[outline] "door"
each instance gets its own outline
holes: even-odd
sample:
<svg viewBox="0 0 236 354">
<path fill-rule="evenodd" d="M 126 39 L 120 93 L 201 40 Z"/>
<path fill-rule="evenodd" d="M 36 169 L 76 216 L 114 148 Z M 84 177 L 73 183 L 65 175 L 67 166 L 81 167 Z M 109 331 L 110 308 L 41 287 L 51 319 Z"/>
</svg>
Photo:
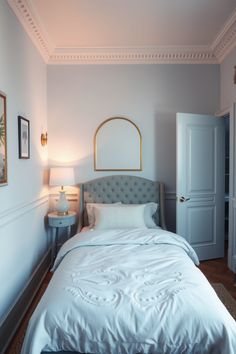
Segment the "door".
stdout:
<svg viewBox="0 0 236 354">
<path fill-rule="evenodd" d="M 229 197 L 229 223 L 228 246 L 228 265 L 231 270 L 236 274 L 236 104 L 234 103 L 232 108 L 230 112 L 230 154 L 229 152 L 230 160 L 230 176 Z"/>
<path fill-rule="evenodd" d="M 224 257 L 224 188 L 225 140 L 224 124 L 223 119 L 212 116 L 182 113 L 178 113 L 177 116 L 177 215 L 177 233 L 185 238 L 193 247 L 201 260 Z"/>
</svg>

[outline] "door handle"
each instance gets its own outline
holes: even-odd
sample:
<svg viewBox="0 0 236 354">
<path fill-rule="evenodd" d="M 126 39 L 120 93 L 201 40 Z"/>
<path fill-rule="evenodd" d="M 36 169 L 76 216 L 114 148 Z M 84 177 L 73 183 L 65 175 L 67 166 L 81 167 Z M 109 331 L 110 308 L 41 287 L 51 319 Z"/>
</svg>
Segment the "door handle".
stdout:
<svg viewBox="0 0 236 354">
<path fill-rule="evenodd" d="M 181 203 L 186 202 L 190 200 L 190 198 L 188 197 L 181 196 L 179 199 L 179 200 Z"/>
</svg>

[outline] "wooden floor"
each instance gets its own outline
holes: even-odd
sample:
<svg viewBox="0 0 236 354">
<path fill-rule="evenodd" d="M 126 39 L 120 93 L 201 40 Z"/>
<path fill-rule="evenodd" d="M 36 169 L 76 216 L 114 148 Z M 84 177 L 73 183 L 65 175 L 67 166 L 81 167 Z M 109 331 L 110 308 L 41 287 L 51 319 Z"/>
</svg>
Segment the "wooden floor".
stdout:
<svg viewBox="0 0 236 354">
<path fill-rule="evenodd" d="M 236 301 L 236 285 L 234 285 L 234 273 L 229 270 L 227 266 L 227 257 L 225 256 L 224 258 L 206 261 L 202 261 L 200 264 L 200 269 L 211 283 L 222 283 Z M 39 300 L 39 294 L 43 292 L 42 289 L 46 288 L 52 276 L 52 273 L 48 272 L 47 276 L 46 276 L 36 297 L 26 315 L 26 318 L 29 317 L 29 313 L 31 313 L 36 304 Z M 4 354 L 10 354 L 13 352 L 10 350 L 11 344 L 9 350 Z M 20 327 L 17 333 L 21 331 Z M 26 319 L 23 319 L 23 324 Z"/>
<path fill-rule="evenodd" d="M 230 271 L 227 265 L 227 256 L 223 257 L 225 258 L 215 259 L 216 260 L 202 261 L 200 264 L 200 269 L 211 283 L 222 283 L 234 298 L 236 301 L 236 284 L 233 282 L 235 281 L 234 274 L 232 271 Z"/>
</svg>

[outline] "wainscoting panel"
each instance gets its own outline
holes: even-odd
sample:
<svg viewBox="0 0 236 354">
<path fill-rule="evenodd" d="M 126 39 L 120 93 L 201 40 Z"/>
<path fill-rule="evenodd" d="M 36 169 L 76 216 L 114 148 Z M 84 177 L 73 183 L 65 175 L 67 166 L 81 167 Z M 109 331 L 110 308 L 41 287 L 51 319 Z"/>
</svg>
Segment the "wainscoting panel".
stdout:
<svg viewBox="0 0 236 354">
<path fill-rule="evenodd" d="M 50 266 L 51 242 L 47 234 L 46 216 L 48 211 L 49 201 L 48 195 L 37 198 L 27 203 L 22 203 L 0 213 L 0 240 L 1 244 L 0 251 L 0 282 L 2 285 L 0 295 L 0 354 L 3 354 L 33 298 Z"/>
<path fill-rule="evenodd" d="M 48 271 L 50 267 L 51 257 L 51 249 L 49 249 L 43 257 L 41 261 L 33 273 L 31 277 L 25 287 L 22 291 L 19 296 L 16 300 L 11 309 L 8 313 L 4 321 L 0 326 L 0 354 L 4 354 L 6 349 L 13 337 L 29 307 L 42 282 Z"/>
<path fill-rule="evenodd" d="M 19 204 L 18 206 L 11 208 L 5 211 L 0 214 L 0 227 L 4 226 L 16 219 L 21 217 L 25 214 L 29 213 L 30 212 L 35 208 L 39 207 L 46 203 L 48 203 L 49 199 L 48 195 L 46 195 L 28 203 L 23 204 Z"/>
<path fill-rule="evenodd" d="M 173 192 L 166 192 L 166 201 L 165 199 L 166 207 L 166 222 L 168 231 L 175 232 L 176 232 L 176 193 L 175 191 Z"/>
</svg>

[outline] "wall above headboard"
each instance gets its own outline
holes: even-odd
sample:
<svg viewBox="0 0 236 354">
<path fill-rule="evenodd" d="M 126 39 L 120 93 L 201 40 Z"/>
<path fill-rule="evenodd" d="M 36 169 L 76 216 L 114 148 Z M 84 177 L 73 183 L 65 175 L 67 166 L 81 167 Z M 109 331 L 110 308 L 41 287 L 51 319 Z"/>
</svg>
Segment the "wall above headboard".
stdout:
<svg viewBox="0 0 236 354">
<path fill-rule="evenodd" d="M 94 171 L 142 171 L 142 140 L 141 133 L 137 125 L 129 119 L 125 117 L 111 117 L 101 123 L 96 130 L 94 137 Z"/>
<path fill-rule="evenodd" d="M 142 171 L 131 171 L 126 173 L 165 182 L 167 193 L 170 197 L 172 220 L 175 214 L 174 207 L 175 202 L 176 150 L 176 112 L 185 112 L 213 114 L 218 110 L 220 86 L 220 65 L 182 65 L 160 64 L 158 65 L 117 65 L 109 66 L 103 65 L 63 66 L 49 65 L 48 70 L 48 129 L 50 136 L 49 145 L 49 164 L 56 165 L 66 163 L 76 166 L 75 170 L 77 182 L 84 182 L 91 179 L 111 174 L 122 174 L 122 172 L 111 172 L 94 171 L 93 164 L 93 139 L 96 128 L 108 117 L 117 116 L 130 117 L 139 128 L 142 133 L 142 145 L 143 165 Z"/>
</svg>

